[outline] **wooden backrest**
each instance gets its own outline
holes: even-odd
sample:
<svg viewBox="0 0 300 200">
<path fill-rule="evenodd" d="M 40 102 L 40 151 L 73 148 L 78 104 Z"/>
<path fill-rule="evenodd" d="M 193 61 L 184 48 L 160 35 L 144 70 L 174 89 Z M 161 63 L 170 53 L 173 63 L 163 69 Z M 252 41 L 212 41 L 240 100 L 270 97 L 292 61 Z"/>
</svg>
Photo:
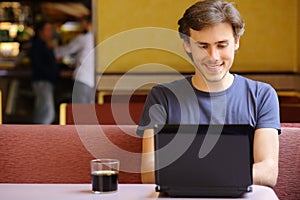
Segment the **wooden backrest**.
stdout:
<svg viewBox="0 0 300 200">
<path fill-rule="evenodd" d="M 104 92 L 102 91 L 97 93 L 97 100 L 98 104 L 101 104 L 115 102 L 113 103 L 120 102 L 126 103 L 125 102 L 135 103 L 139 102 L 140 103 L 144 103 L 146 100 L 149 91 L 135 91 L 134 93 L 122 92 Z"/>
<path fill-rule="evenodd" d="M 139 122 L 147 96 L 147 92 L 136 92 L 132 94 L 117 92 L 119 93 L 105 92 L 98 92 L 98 104 L 80 104 L 64 103 L 60 105 L 60 125 L 71 124 L 91 124 L 122 125 L 135 125 Z"/>
<path fill-rule="evenodd" d="M 282 123 L 300 123 L 300 92 L 291 91 L 289 92 L 278 92 L 278 96 L 280 105 L 280 119 Z"/>
<path fill-rule="evenodd" d="M 282 132 L 279 138 L 280 145 L 279 160 L 279 174 L 276 186 L 275 185 L 274 189 L 280 200 L 281 199 L 300 199 L 300 189 L 299 191 L 300 183 L 300 145 L 299 147 L 300 141 L 300 128 L 292 127 L 282 127 Z M 300 127 L 300 123 L 294 125 Z M 292 126 L 294 124 L 289 124 L 288 126 Z"/>
<path fill-rule="evenodd" d="M 0 183 L 91 183 L 90 172 L 90 160 L 96 158 L 115 158 L 120 160 L 121 164 L 119 178 L 120 183 L 141 183 L 141 177 L 139 172 L 141 159 L 140 155 L 141 151 L 141 139 L 135 136 L 136 126 L 110 126 L 84 125 L 78 126 L 68 125 L 64 126 L 56 125 L 0 125 Z"/>
</svg>

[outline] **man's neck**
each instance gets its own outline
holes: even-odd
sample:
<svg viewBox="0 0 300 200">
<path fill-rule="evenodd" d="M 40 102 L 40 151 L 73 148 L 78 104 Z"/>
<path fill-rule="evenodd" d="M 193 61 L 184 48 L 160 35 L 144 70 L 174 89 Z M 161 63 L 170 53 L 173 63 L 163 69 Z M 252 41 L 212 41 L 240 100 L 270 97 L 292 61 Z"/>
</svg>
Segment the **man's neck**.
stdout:
<svg viewBox="0 0 300 200">
<path fill-rule="evenodd" d="M 192 83 L 194 87 L 198 90 L 206 92 L 220 92 L 225 90 L 229 88 L 232 84 L 234 80 L 234 76 L 233 75 L 229 73 L 224 76 L 222 80 L 214 82 L 210 82 L 205 80 L 205 79 L 201 74 L 196 72 L 194 76 L 192 78 Z"/>
</svg>

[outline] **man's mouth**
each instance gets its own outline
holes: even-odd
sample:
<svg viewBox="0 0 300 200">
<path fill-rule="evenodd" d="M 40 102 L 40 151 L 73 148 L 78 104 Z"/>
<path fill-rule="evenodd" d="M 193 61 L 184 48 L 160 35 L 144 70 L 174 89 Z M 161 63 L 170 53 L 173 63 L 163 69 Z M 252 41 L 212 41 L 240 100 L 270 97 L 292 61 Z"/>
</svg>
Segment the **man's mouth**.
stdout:
<svg viewBox="0 0 300 200">
<path fill-rule="evenodd" d="M 221 70 L 222 68 L 223 70 L 224 62 L 223 62 L 219 64 L 210 65 L 212 64 L 205 64 L 205 65 L 208 69 L 209 71 L 213 72 L 217 72 Z"/>
</svg>

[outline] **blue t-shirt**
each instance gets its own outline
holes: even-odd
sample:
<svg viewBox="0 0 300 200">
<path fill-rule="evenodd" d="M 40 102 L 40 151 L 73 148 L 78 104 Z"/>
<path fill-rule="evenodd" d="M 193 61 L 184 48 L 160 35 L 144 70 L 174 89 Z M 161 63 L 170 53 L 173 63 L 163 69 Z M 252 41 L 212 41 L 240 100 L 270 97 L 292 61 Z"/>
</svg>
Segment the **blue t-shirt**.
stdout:
<svg viewBox="0 0 300 200">
<path fill-rule="evenodd" d="M 268 84 L 248 79 L 239 75 L 234 74 L 234 82 L 229 88 L 223 91 L 211 93 L 200 91 L 193 87 L 191 80 L 191 76 L 170 83 L 162 84 L 153 87 L 149 94 L 145 103 L 144 110 L 138 126 L 137 133 L 142 137 L 144 129 L 153 129 L 155 124 L 251 124 L 255 129 L 262 128 L 276 128 L 280 133 L 279 103 L 276 91 Z"/>
</svg>

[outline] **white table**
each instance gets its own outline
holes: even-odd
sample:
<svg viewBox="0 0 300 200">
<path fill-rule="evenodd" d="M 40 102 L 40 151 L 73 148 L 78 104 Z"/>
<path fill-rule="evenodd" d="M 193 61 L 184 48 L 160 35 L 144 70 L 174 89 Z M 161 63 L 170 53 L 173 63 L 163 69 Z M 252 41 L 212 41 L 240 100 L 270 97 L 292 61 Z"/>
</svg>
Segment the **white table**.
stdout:
<svg viewBox="0 0 300 200">
<path fill-rule="evenodd" d="M 159 193 L 155 192 L 155 185 L 151 184 L 119 184 L 119 189 L 117 192 L 108 194 L 93 194 L 91 191 L 91 184 L 0 184 L 0 200 L 42 200 L 61 200 L 59 199 L 68 200 L 135 200 L 145 200 L 162 199 L 166 200 L 171 199 L 175 199 L 168 197 L 160 197 Z M 275 193 L 272 189 L 267 187 L 254 185 L 253 188 L 253 192 L 246 194 L 244 198 L 235 198 L 236 200 L 241 199 L 249 199 L 253 200 L 258 199 L 267 199 L 269 200 L 278 199 Z M 183 199 L 191 200 L 200 198 L 175 198 L 176 200 Z M 213 200 L 211 197 L 209 200 Z"/>
</svg>

